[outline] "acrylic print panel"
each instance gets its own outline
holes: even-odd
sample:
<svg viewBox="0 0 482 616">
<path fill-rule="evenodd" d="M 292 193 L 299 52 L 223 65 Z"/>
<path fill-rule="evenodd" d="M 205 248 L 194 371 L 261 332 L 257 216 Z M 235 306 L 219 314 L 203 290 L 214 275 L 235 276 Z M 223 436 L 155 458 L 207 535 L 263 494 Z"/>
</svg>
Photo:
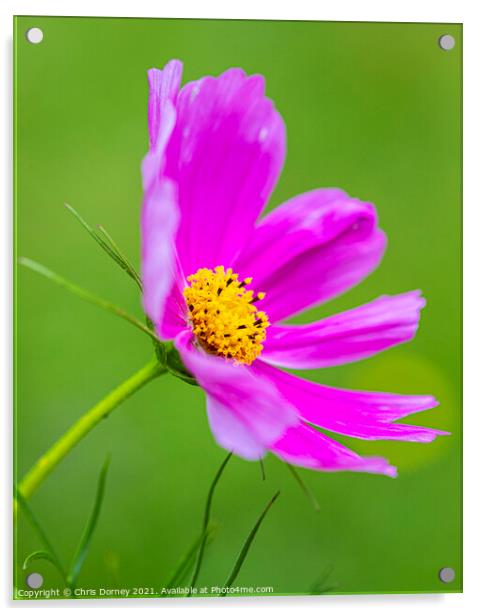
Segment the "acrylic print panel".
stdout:
<svg viewBox="0 0 482 616">
<path fill-rule="evenodd" d="M 462 588 L 461 537 L 461 177 L 460 120 L 462 28 L 455 24 L 338 23 L 38 17 L 15 18 L 15 194 L 16 220 L 15 597 L 19 599 L 311 594 L 457 592 Z M 40 28 L 44 38 L 35 44 L 25 37 L 30 28 Z"/>
</svg>

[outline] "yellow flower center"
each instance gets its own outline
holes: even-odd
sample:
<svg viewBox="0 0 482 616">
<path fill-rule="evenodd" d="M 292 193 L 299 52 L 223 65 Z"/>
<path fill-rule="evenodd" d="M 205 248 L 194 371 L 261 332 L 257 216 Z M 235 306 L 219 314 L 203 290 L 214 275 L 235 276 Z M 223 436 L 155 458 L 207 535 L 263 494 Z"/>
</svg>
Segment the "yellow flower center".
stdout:
<svg viewBox="0 0 482 616">
<path fill-rule="evenodd" d="M 183 292 L 189 311 L 189 317 L 193 332 L 201 345 L 207 352 L 228 358 L 240 363 L 251 364 L 261 352 L 266 335 L 266 329 L 269 325 L 267 314 L 257 309 L 254 303 L 265 298 L 265 292 L 254 295 L 252 290 L 247 290 L 246 286 L 252 282 L 251 277 L 240 281 L 230 267 L 226 271 L 222 265 L 213 269 L 202 268 L 187 278 L 190 285 Z"/>
</svg>

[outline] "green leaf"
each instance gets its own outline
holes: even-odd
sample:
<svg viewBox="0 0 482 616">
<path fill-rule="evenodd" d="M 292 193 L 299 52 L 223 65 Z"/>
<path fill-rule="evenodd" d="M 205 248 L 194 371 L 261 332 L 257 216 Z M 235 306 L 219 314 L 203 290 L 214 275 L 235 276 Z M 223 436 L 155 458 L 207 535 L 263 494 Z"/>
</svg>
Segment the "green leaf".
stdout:
<svg viewBox="0 0 482 616">
<path fill-rule="evenodd" d="M 171 345 L 167 351 L 166 363 L 166 367 L 170 373 L 187 383 L 194 386 L 199 386 L 196 380 L 192 374 L 188 372 L 183 363 L 177 350 Z"/>
<path fill-rule="evenodd" d="M 42 526 L 33 511 L 28 504 L 20 490 L 15 485 L 15 498 L 27 518 L 32 526 L 36 531 L 46 550 L 41 553 L 48 554 L 49 559 L 57 569 L 65 582 L 66 578 L 65 572 L 62 564 L 58 556 Z M 24 569 L 29 559 L 33 559 L 33 555 L 31 554 L 24 563 Z"/>
<path fill-rule="evenodd" d="M 209 490 L 205 508 L 202 530 L 201 534 L 202 538 L 201 540 L 194 570 L 190 585 L 190 589 L 187 596 L 191 596 L 191 589 L 195 586 L 201 567 L 207 538 L 207 534 L 206 532 L 208 528 L 210 520 L 210 513 L 213 495 L 217 484 L 224 470 L 232 455 L 231 451 L 224 460 L 217 472 L 211 485 Z"/>
<path fill-rule="evenodd" d="M 152 337 L 152 342 L 156 356 L 160 364 L 164 367 L 166 367 L 167 361 L 167 351 L 166 349 L 169 343 L 164 343 L 159 340 L 156 335 L 155 339 Z M 147 327 L 151 331 L 155 334 L 155 328 L 153 323 L 147 315 L 146 315 L 145 319 Z"/>
<path fill-rule="evenodd" d="M 259 517 L 244 543 L 231 573 L 223 587 L 223 588 L 227 588 L 231 587 L 239 573 L 240 570 L 246 558 L 252 543 L 267 513 L 280 494 L 279 490 L 270 500 Z M 226 593 L 221 592 L 219 596 L 226 596 Z"/>
<path fill-rule="evenodd" d="M 96 242 L 138 285 L 142 290 L 142 285 L 138 275 L 130 264 L 120 251 L 110 236 L 102 227 L 103 235 L 108 239 L 109 244 L 101 237 L 94 230 L 71 205 L 64 203 L 65 207 L 71 212 L 89 234 Z"/>
<path fill-rule="evenodd" d="M 181 584 L 184 578 L 193 564 L 196 553 L 205 536 L 206 536 L 206 546 L 212 541 L 216 530 L 216 527 L 212 523 L 206 531 L 202 532 L 183 557 L 168 581 L 163 587 L 172 588 L 179 584 Z"/>
<path fill-rule="evenodd" d="M 121 308 L 108 301 L 98 297 L 89 291 L 82 288 L 66 279 L 44 266 L 31 259 L 24 257 L 20 257 L 18 263 L 38 273 L 77 296 L 119 317 L 133 325 L 146 334 L 158 344 L 163 345 L 162 341 L 158 339 L 154 331 Z"/>
<path fill-rule="evenodd" d="M 93 508 L 74 556 L 67 578 L 67 583 L 70 589 L 75 588 L 76 581 L 80 572 L 88 552 L 99 517 L 102 505 L 105 489 L 106 477 L 110 462 L 110 456 L 107 456 L 100 473 L 98 481 L 96 496 Z"/>
<path fill-rule="evenodd" d="M 285 463 L 289 469 L 305 495 L 311 503 L 316 513 L 320 511 L 320 506 L 315 496 L 308 486 L 304 482 L 301 477 L 293 466 L 288 463 Z"/>
<path fill-rule="evenodd" d="M 54 556 L 49 552 L 41 550 L 37 551 L 33 552 L 27 556 L 23 564 L 22 569 L 26 570 L 29 564 L 34 561 L 39 560 L 45 560 L 51 562 L 57 568 L 57 563 Z"/>
</svg>

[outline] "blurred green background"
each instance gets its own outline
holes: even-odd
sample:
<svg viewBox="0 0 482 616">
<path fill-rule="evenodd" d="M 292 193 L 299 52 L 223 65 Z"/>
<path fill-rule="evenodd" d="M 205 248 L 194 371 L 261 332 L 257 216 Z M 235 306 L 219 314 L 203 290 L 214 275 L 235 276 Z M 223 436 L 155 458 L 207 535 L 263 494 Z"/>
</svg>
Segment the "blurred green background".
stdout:
<svg viewBox="0 0 482 616">
<path fill-rule="evenodd" d="M 62 205 L 70 202 L 91 224 L 103 224 L 138 267 L 139 256 L 140 162 L 146 151 L 147 69 L 178 57 L 185 63 L 184 81 L 237 66 L 266 76 L 268 93 L 282 113 L 288 129 L 288 160 L 269 208 L 301 192 L 321 186 L 337 186 L 376 204 L 390 243 L 383 264 L 367 281 L 338 299 L 303 316 L 305 321 L 355 306 L 383 294 L 421 288 L 428 300 L 416 341 L 360 363 L 304 373 L 313 380 L 340 387 L 435 394 L 441 406 L 411 420 L 450 431 L 452 436 L 427 444 L 341 440 L 363 454 L 383 454 L 399 467 L 399 479 L 349 473 L 329 474 L 300 470 L 322 506 L 316 514 L 283 463 L 270 456 L 265 461 L 267 480 L 261 481 L 259 465 L 236 459 L 229 463 L 214 499 L 213 516 L 219 524 L 216 539 L 209 548 L 199 585 L 224 583 L 243 540 L 268 499 L 278 487 L 283 492 L 262 527 L 237 582 L 246 586 L 272 585 L 278 594 L 305 593 L 328 565 L 334 567 L 329 581 L 340 593 L 454 591 L 461 590 L 461 136 L 461 25 L 433 24 L 336 23 L 20 17 L 16 19 L 16 254 L 34 259 L 142 317 L 137 287 L 105 256 Z M 207 423 L 202 391 L 166 375 L 138 393 L 91 433 L 42 485 L 30 502 L 66 563 L 70 560 L 94 499 L 97 477 L 107 452 L 112 456 L 103 511 L 79 584 L 83 588 L 161 586 L 199 532 L 208 487 L 225 453 L 214 442 Z M 19 479 L 37 459 L 88 407 L 148 361 L 152 353 L 151 342 L 134 328 L 72 296 L 31 271 L 17 269 L 16 331 L 16 463 Z M 17 533 L 16 568 L 18 588 L 26 588 L 21 564 L 28 553 L 43 546 L 22 516 Z M 49 563 L 37 562 L 27 570 L 43 573 L 46 587 L 59 587 L 59 577 Z M 45 32 L 42 44 L 31 45 L 24 32 L 35 25 Z M 442 52 L 437 39 L 447 32 L 456 38 L 455 49 Z M 456 569 L 455 582 L 443 585 L 437 571 L 447 566 Z"/>
</svg>

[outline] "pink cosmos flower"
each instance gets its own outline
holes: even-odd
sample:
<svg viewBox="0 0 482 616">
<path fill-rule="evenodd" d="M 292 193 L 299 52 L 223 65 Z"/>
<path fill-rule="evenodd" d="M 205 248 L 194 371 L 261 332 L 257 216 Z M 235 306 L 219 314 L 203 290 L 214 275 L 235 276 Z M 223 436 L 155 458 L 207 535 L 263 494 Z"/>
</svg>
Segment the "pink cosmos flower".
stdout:
<svg viewBox="0 0 482 616">
<path fill-rule="evenodd" d="M 263 76 L 248 76 L 239 68 L 231 68 L 217 78 L 208 76 L 180 87 L 182 64 L 173 59 L 162 70 L 150 69 L 148 117 L 150 147 L 142 166 L 144 197 L 142 213 L 142 276 L 144 288 L 144 307 L 162 340 L 172 340 L 183 362 L 206 393 L 208 418 L 215 440 L 223 447 L 248 460 L 260 459 L 268 450 L 290 464 L 325 471 L 361 471 L 396 476 L 396 469 L 381 457 L 362 457 L 313 427 L 359 439 L 391 439 L 429 443 L 443 431 L 394 422 L 408 415 L 437 406 L 437 401 L 430 395 L 413 396 L 341 390 L 307 381 L 278 368 L 313 369 L 356 361 L 413 338 L 425 303 L 419 291 L 380 297 L 367 304 L 307 325 L 290 325 L 282 322 L 298 312 L 326 301 L 355 286 L 379 265 L 387 239 L 378 226 L 374 205 L 354 199 L 340 189 L 319 189 L 301 194 L 260 218 L 283 166 L 286 151 L 284 122 L 271 101 L 265 97 Z"/>
</svg>

